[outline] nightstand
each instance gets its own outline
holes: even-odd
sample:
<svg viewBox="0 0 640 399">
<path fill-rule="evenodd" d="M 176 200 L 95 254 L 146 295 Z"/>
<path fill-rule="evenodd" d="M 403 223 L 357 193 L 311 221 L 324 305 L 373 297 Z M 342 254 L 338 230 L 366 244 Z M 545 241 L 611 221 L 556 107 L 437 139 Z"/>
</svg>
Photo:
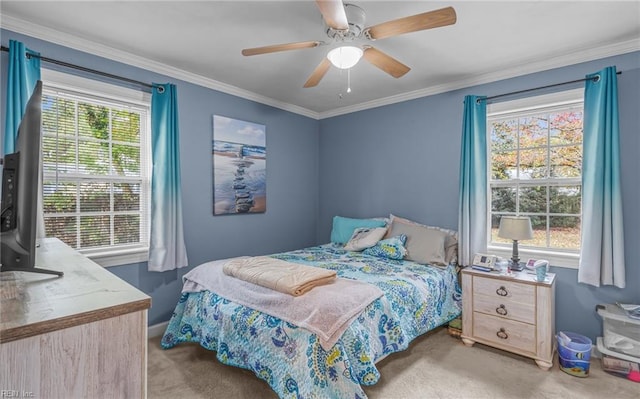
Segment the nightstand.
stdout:
<svg viewBox="0 0 640 399">
<path fill-rule="evenodd" d="M 462 340 L 468 347 L 477 342 L 534 359 L 541 369 L 548 370 L 552 366 L 555 347 L 555 274 L 548 272 L 546 282 L 537 282 L 534 275 L 526 270 L 508 276 L 493 272 L 485 272 L 467 268 L 462 271 L 463 306 L 462 319 Z"/>
</svg>

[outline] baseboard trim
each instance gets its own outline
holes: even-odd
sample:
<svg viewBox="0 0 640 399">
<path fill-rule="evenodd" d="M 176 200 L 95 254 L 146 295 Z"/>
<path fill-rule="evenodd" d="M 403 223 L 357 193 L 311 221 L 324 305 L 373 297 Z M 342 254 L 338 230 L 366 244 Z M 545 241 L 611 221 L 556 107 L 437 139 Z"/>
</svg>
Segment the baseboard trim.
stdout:
<svg viewBox="0 0 640 399">
<path fill-rule="evenodd" d="M 168 322 L 164 322 L 153 325 L 148 327 L 148 338 L 153 338 L 158 337 L 163 335 L 167 327 L 169 322 L 167 321 Z"/>
</svg>

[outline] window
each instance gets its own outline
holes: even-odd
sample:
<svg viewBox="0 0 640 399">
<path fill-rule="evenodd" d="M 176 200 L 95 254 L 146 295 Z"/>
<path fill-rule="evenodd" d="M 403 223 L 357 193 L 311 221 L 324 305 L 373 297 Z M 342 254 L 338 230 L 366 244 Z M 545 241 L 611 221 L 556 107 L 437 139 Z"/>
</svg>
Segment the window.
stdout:
<svg viewBox="0 0 640 399">
<path fill-rule="evenodd" d="M 582 134 L 583 102 L 581 89 L 566 92 L 489 105 L 487 123 L 489 150 L 489 224 L 490 228 L 488 245 L 493 251 L 503 249 L 505 255 L 510 254 L 512 241 L 497 236 L 500 218 L 505 215 L 530 216 L 534 233 L 534 239 L 518 242 L 521 254 L 535 258 L 553 259 L 557 265 L 576 266 L 580 243 L 581 209 Z M 558 262 L 556 258 L 564 258 L 564 262 Z"/>
<path fill-rule="evenodd" d="M 42 109 L 43 140 L 42 144 L 44 221 L 46 236 L 55 237 L 106 266 L 144 261 L 148 247 L 150 171 L 149 166 L 149 98 L 145 93 L 85 79 L 43 70 L 44 87 Z"/>
</svg>

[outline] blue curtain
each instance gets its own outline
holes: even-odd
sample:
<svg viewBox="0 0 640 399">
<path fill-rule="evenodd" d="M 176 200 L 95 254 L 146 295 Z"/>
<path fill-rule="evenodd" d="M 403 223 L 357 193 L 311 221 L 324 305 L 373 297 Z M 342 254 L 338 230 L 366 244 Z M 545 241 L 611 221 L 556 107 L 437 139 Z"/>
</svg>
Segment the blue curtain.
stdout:
<svg viewBox="0 0 640 399">
<path fill-rule="evenodd" d="M 459 234 L 458 253 L 458 263 L 465 266 L 471 264 L 475 252 L 486 252 L 487 234 L 487 144 L 486 129 L 486 102 L 483 97 L 469 95 L 465 97 L 462 133 L 461 158 L 460 163 L 458 229 Z"/>
<path fill-rule="evenodd" d="M 18 128 L 24 114 L 26 105 L 34 89 L 37 82 L 41 78 L 40 67 L 40 57 L 27 57 L 27 54 L 39 55 L 39 53 L 31 51 L 25 47 L 23 43 L 10 39 L 9 48 L 8 77 L 7 81 L 6 112 L 4 143 L 4 154 L 9 154 L 15 152 L 15 146 L 17 139 Z"/>
<path fill-rule="evenodd" d="M 582 234 L 578 281 L 595 286 L 606 285 L 614 285 L 620 288 L 625 288 L 625 271 L 623 221 L 621 190 L 617 85 L 616 67 L 608 67 L 598 72 L 587 76 L 584 101 L 582 195 Z"/>
<path fill-rule="evenodd" d="M 180 168 L 178 115 L 176 86 L 171 84 L 154 84 L 151 106 L 152 154 L 151 203 L 151 224 L 148 269 L 152 271 L 165 271 L 183 267 L 188 265 L 186 250 L 184 243 Z"/>
</svg>

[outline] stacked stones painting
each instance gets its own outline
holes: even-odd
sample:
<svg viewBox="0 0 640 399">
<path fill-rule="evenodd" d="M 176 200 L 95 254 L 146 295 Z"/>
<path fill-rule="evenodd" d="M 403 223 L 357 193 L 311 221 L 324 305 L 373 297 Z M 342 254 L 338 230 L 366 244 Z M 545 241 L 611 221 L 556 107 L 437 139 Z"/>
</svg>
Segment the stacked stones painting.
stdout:
<svg viewBox="0 0 640 399">
<path fill-rule="evenodd" d="M 264 125 L 244 121 L 221 116 L 213 115 L 213 140 L 212 144 L 213 176 L 213 214 L 218 215 L 247 213 L 262 213 L 266 211 L 266 129 Z"/>
</svg>

